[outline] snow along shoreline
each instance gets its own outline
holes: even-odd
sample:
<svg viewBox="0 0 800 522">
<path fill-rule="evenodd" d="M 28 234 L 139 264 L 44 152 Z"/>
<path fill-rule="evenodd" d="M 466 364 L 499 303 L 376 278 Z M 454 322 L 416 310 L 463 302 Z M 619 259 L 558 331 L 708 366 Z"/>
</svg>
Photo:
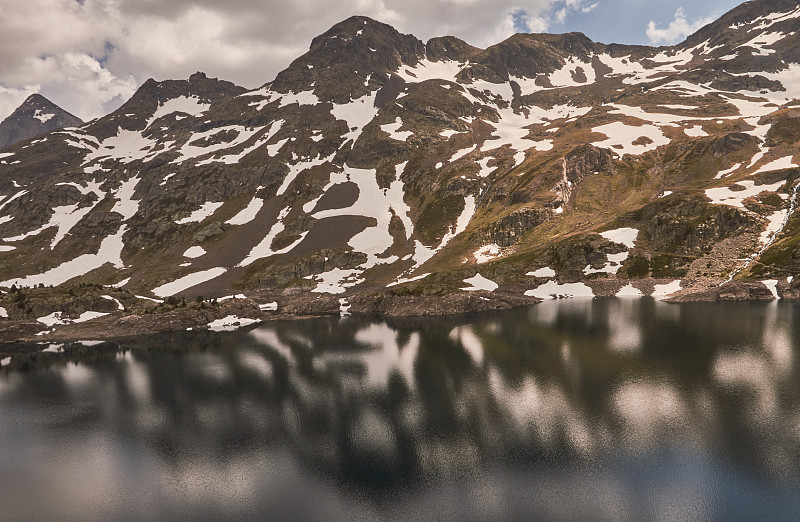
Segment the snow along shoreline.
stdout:
<svg viewBox="0 0 800 522">
<path fill-rule="evenodd" d="M 185 331 L 232 330 L 265 322 L 306 319 L 316 317 L 342 317 L 359 314 L 393 318 L 436 317 L 506 310 L 534 305 L 546 299 L 647 298 L 670 302 L 754 301 L 800 300 L 800 280 L 735 281 L 719 287 L 721 281 L 637 280 L 594 279 L 582 283 L 560 284 L 547 278 L 537 278 L 538 282 L 496 288 L 487 277 L 476 277 L 469 280 L 473 286 L 445 295 L 408 295 L 391 291 L 353 293 L 344 298 L 338 295 L 302 294 L 290 297 L 258 292 L 248 297 L 240 295 L 218 300 L 219 304 L 209 308 L 160 309 L 153 304 L 153 313 L 137 313 L 120 311 L 79 322 L 66 320 L 55 329 L 33 319 L 17 320 L 0 316 L 0 355 L 13 347 L 1 343 L 37 343 L 66 342 L 86 340 L 119 340 L 134 337 Z M 341 312 L 346 300 L 346 315 Z M 542 269 L 539 274 L 550 274 Z"/>
</svg>

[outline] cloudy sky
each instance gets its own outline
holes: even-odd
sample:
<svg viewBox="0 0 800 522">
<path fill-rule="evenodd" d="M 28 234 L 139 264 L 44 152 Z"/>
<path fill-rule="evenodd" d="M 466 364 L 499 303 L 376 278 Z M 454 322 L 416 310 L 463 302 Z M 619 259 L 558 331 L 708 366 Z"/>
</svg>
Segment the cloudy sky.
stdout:
<svg viewBox="0 0 800 522">
<path fill-rule="evenodd" d="M 110 112 L 131 96 L 137 87 L 151 76 L 157 80 L 183 78 L 199 70 L 253 89 L 272 79 L 275 74 L 307 50 L 310 40 L 337 22 L 355 14 L 370 16 L 424 40 L 433 36 L 454 35 L 482 48 L 494 44 L 517 32 L 583 32 L 593 39 L 604 43 L 671 44 L 737 5 L 741 0 L 292 0 L 0 0 L 0 119 L 4 118 L 30 94 L 37 91 L 71 112 L 87 120 Z"/>
</svg>

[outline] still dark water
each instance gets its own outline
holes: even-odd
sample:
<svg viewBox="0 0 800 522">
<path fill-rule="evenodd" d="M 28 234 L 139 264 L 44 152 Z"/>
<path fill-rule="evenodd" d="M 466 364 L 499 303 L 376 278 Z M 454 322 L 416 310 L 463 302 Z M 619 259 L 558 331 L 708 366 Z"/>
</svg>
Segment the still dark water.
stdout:
<svg viewBox="0 0 800 522">
<path fill-rule="evenodd" d="M 346 520 L 687 519 L 798 520 L 800 512 L 800 307 L 789 303 L 669 305 L 647 299 L 546 302 L 531 309 L 453 319 L 389 321 L 354 318 L 280 323 L 232 333 L 187 333 L 120 345 L 68 346 L 62 351 L 15 358 L 0 370 L 0 520 L 164 520 L 197 519 Z"/>
</svg>

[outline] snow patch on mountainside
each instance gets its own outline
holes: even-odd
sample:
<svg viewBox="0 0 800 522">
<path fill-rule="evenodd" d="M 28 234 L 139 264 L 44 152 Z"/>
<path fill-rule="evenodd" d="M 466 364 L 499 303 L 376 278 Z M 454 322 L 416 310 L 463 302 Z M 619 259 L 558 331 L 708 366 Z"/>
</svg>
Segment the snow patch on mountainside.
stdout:
<svg viewBox="0 0 800 522">
<path fill-rule="evenodd" d="M 9 287 L 14 284 L 25 286 L 34 286 L 40 284 L 57 286 L 76 277 L 84 275 L 108 263 L 117 268 L 125 268 L 120 255 L 124 246 L 122 238 L 128 226 L 122 225 L 116 234 L 104 238 L 96 254 L 84 254 L 62 264 L 41 274 L 27 276 L 0 282 L 0 287 Z"/>
<path fill-rule="evenodd" d="M 379 264 L 395 262 L 396 256 L 378 257 L 392 246 L 394 239 L 389 232 L 389 227 L 393 214 L 400 216 L 406 226 L 406 238 L 408 239 L 413 230 L 409 216 L 411 209 L 404 202 L 403 182 L 398 177 L 385 189 L 381 189 L 377 182 L 377 174 L 376 170 L 356 169 L 345 166 L 344 172 L 346 179 L 358 186 L 359 194 L 357 201 L 349 207 L 341 209 L 332 209 L 314 213 L 313 218 L 320 219 L 336 216 L 354 216 L 375 218 L 377 225 L 368 227 L 351 238 L 348 243 L 355 251 L 367 254 L 368 260 L 362 267 L 367 269 Z"/>
<path fill-rule="evenodd" d="M 360 136 L 365 126 L 372 121 L 377 114 L 379 110 L 375 105 L 377 92 L 372 92 L 348 103 L 344 104 L 333 104 L 332 113 L 336 119 L 345 121 L 349 130 L 343 135 L 345 142 L 351 140 L 355 143 Z"/>
<path fill-rule="evenodd" d="M 179 156 L 170 163 L 179 164 L 189 160 L 221 151 L 231 149 L 243 144 L 259 132 L 260 128 L 250 128 L 239 125 L 226 125 L 205 131 L 193 133 L 178 150 Z M 220 143 L 211 144 L 211 140 L 219 136 Z M 227 137 L 233 135 L 232 139 Z"/>
<path fill-rule="evenodd" d="M 212 331 L 231 331 L 260 322 L 260 320 L 248 318 L 241 318 L 235 315 L 229 315 L 223 318 L 208 323 L 207 328 Z"/>
<path fill-rule="evenodd" d="M 304 279 L 311 279 L 317 282 L 317 286 L 310 291 L 314 293 L 326 293 L 335 295 L 345 293 L 348 288 L 355 286 L 365 281 L 358 277 L 363 271 L 359 269 L 345 269 L 335 268 L 329 271 L 307 277 Z"/>
<path fill-rule="evenodd" d="M 654 286 L 654 290 L 651 296 L 657 299 L 665 299 L 674 294 L 678 292 L 682 289 L 681 280 L 675 280 L 670 283 L 664 284 L 659 284 Z"/>
<path fill-rule="evenodd" d="M 145 137 L 140 131 L 127 130 L 120 127 L 116 135 L 105 139 L 96 150 L 93 150 L 84 157 L 84 166 L 95 161 L 100 161 L 108 159 L 114 159 L 124 164 L 128 164 L 134 161 L 143 160 L 149 156 L 152 149 L 157 143 L 157 140 Z"/>
<path fill-rule="evenodd" d="M 399 131 L 403 124 L 402 118 L 398 116 L 394 122 L 390 124 L 381 125 L 381 130 L 389 134 L 391 138 L 400 141 L 406 141 L 409 137 L 413 135 L 414 133 L 410 131 Z"/>
<path fill-rule="evenodd" d="M 483 264 L 498 258 L 502 256 L 502 250 L 500 246 L 496 244 L 490 244 L 482 247 L 477 250 L 472 254 L 477 264 Z"/>
<path fill-rule="evenodd" d="M 656 149 L 661 146 L 671 143 L 659 127 L 652 125 L 632 126 L 618 121 L 593 128 L 591 132 L 605 134 L 608 139 L 594 143 L 595 147 L 608 148 L 623 156 L 627 154 L 634 155 L 640 155 Z"/>
<path fill-rule="evenodd" d="M 16 242 L 37 235 L 50 228 L 57 227 L 57 232 L 50 245 L 51 251 L 86 215 L 104 199 L 106 194 L 100 188 L 101 182 L 94 181 L 92 182 L 87 182 L 86 186 L 75 183 L 58 183 L 57 186 L 70 186 L 76 188 L 83 196 L 93 193 L 97 198 L 91 205 L 84 207 L 80 207 L 80 202 L 75 204 L 59 206 L 53 208 L 53 213 L 48 222 L 37 229 L 14 237 L 4 238 L 5 242 Z"/>
<path fill-rule="evenodd" d="M 289 252 L 304 240 L 308 232 L 303 232 L 300 236 L 300 238 L 290 245 L 276 251 L 272 250 L 271 246 L 274 240 L 285 228 L 283 221 L 289 213 L 291 209 L 287 207 L 280 212 L 276 221 L 266 235 L 236 267 L 245 267 L 260 259 L 266 258 L 275 255 Z"/>
<path fill-rule="evenodd" d="M 289 173 L 285 176 L 281 185 L 277 190 L 276 195 L 283 195 L 285 192 L 298 175 L 306 170 L 323 165 L 333 160 L 336 154 L 335 152 L 327 157 L 318 156 L 317 158 L 308 160 L 308 159 L 297 162 L 297 163 L 288 165 Z"/>
<path fill-rule="evenodd" d="M 556 271 L 549 267 L 544 267 L 527 273 L 526 272 L 526 276 L 544 278 L 551 278 L 556 277 Z"/>
<path fill-rule="evenodd" d="M 160 286 L 152 290 L 153 294 L 162 298 L 171 296 L 179 293 L 199 284 L 209 281 L 225 273 L 228 269 L 221 267 L 216 267 L 210 269 L 190 274 L 177 279 L 174 281 Z"/>
<path fill-rule="evenodd" d="M 215 213 L 225 202 L 206 202 L 198 209 L 194 211 L 187 217 L 174 222 L 178 224 L 184 224 L 201 222 Z"/>
<path fill-rule="evenodd" d="M 751 173 L 751 175 L 767 172 L 795 168 L 800 167 L 797 163 L 794 162 L 793 158 L 794 157 L 790 155 L 770 162 L 758 168 L 755 172 Z"/>
<path fill-rule="evenodd" d="M 712 204 L 722 204 L 744 209 L 743 201 L 748 198 L 759 194 L 763 192 L 772 192 L 776 191 L 785 184 L 785 181 L 781 181 L 771 184 L 757 185 L 753 180 L 746 180 L 735 183 L 744 189 L 734 190 L 728 187 L 722 187 L 707 189 L 705 192 L 706 196 L 711 200 Z"/>
<path fill-rule="evenodd" d="M 224 223 L 231 225 L 244 225 L 254 220 L 264 204 L 264 199 L 254 197 L 248 204 L 248 205 L 233 217 Z"/>
<path fill-rule="evenodd" d="M 192 246 L 183 253 L 183 257 L 193 259 L 198 258 L 206 254 L 206 252 L 204 248 L 200 246 Z"/>
<path fill-rule="evenodd" d="M 179 96 L 179 97 L 171 99 L 159 105 L 149 122 L 148 127 L 156 120 L 164 116 L 177 112 L 183 113 L 192 116 L 196 116 L 207 111 L 212 104 L 202 102 L 198 97 L 194 96 L 189 97 L 185 96 Z"/>
<path fill-rule="evenodd" d="M 479 273 L 471 278 L 464 279 L 463 282 L 469 284 L 469 287 L 461 288 L 461 290 L 470 292 L 475 291 L 487 291 L 492 292 L 500 287 L 498 284 L 486 278 Z"/>
<path fill-rule="evenodd" d="M 640 230 L 633 228 L 621 228 L 617 229 L 611 230 L 599 234 L 606 239 L 615 243 L 623 244 L 629 249 L 633 247 Z"/>
<path fill-rule="evenodd" d="M 436 61 L 438 62 L 431 61 L 426 58 L 420 61 L 414 66 L 402 65 L 395 73 L 402 78 L 408 83 L 415 83 L 429 80 L 438 79 L 446 81 L 455 82 L 457 74 L 464 68 L 465 64 L 459 64 L 458 62 L 450 60 Z"/>
<path fill-rule="evenodd" d="M 41 109 L 37 109 L 32 117 L 38 120 L 42 123 L 45 123 L 49 121 L 57 115 L 50 113 L 43 114 L 43 112 Z"/>
<path fill-rule="evenodd" d="M 131 219 L 138 211 L 140 201 L 132 199 L 137 185 L 140 180 L 138 177 L 133 177 L 121 183 L 119 188 L 113 193 L 117 200 L 111 211 L 120 214 L 123 218 L 123 222 Z"/>
</svg>

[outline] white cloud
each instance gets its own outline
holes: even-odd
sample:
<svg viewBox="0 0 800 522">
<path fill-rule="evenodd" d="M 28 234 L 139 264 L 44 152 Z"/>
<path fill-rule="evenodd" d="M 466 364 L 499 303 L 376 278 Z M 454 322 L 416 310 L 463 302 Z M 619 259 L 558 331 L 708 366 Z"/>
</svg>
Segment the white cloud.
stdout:
<svg viewBox="0 0 800 522">
<path fill-rule="evenodd" d="M 132 74 L 124 78 L 116 76 L 103 66 L 96 58 L 81 52 L 67 52 L 38 59 L 32 67 L 38 71 L 37 79 L 42 82 L 41 93 L 49 98 L 58 99 L 60 104 L 80 117 L 88 119 L 107 113 L 109 103 L 124 102 L 136 91 L 137 83 Z"/>
<path fill-rule="evenodd" d="M 699 19 L 693 22 L 689 22 L 686 17 L 684 9 L 680 7 L 676 10 L 674 18 L 670 23 L 667 28 L 663 29 L 658 28 L 655 22 L 651 20 L 647 26 L 646 34 L 651 44 L 672 44 L 676 43 L 697 31 L 699 29 L 713 21 L 713 17 Z"/>
</svg>

